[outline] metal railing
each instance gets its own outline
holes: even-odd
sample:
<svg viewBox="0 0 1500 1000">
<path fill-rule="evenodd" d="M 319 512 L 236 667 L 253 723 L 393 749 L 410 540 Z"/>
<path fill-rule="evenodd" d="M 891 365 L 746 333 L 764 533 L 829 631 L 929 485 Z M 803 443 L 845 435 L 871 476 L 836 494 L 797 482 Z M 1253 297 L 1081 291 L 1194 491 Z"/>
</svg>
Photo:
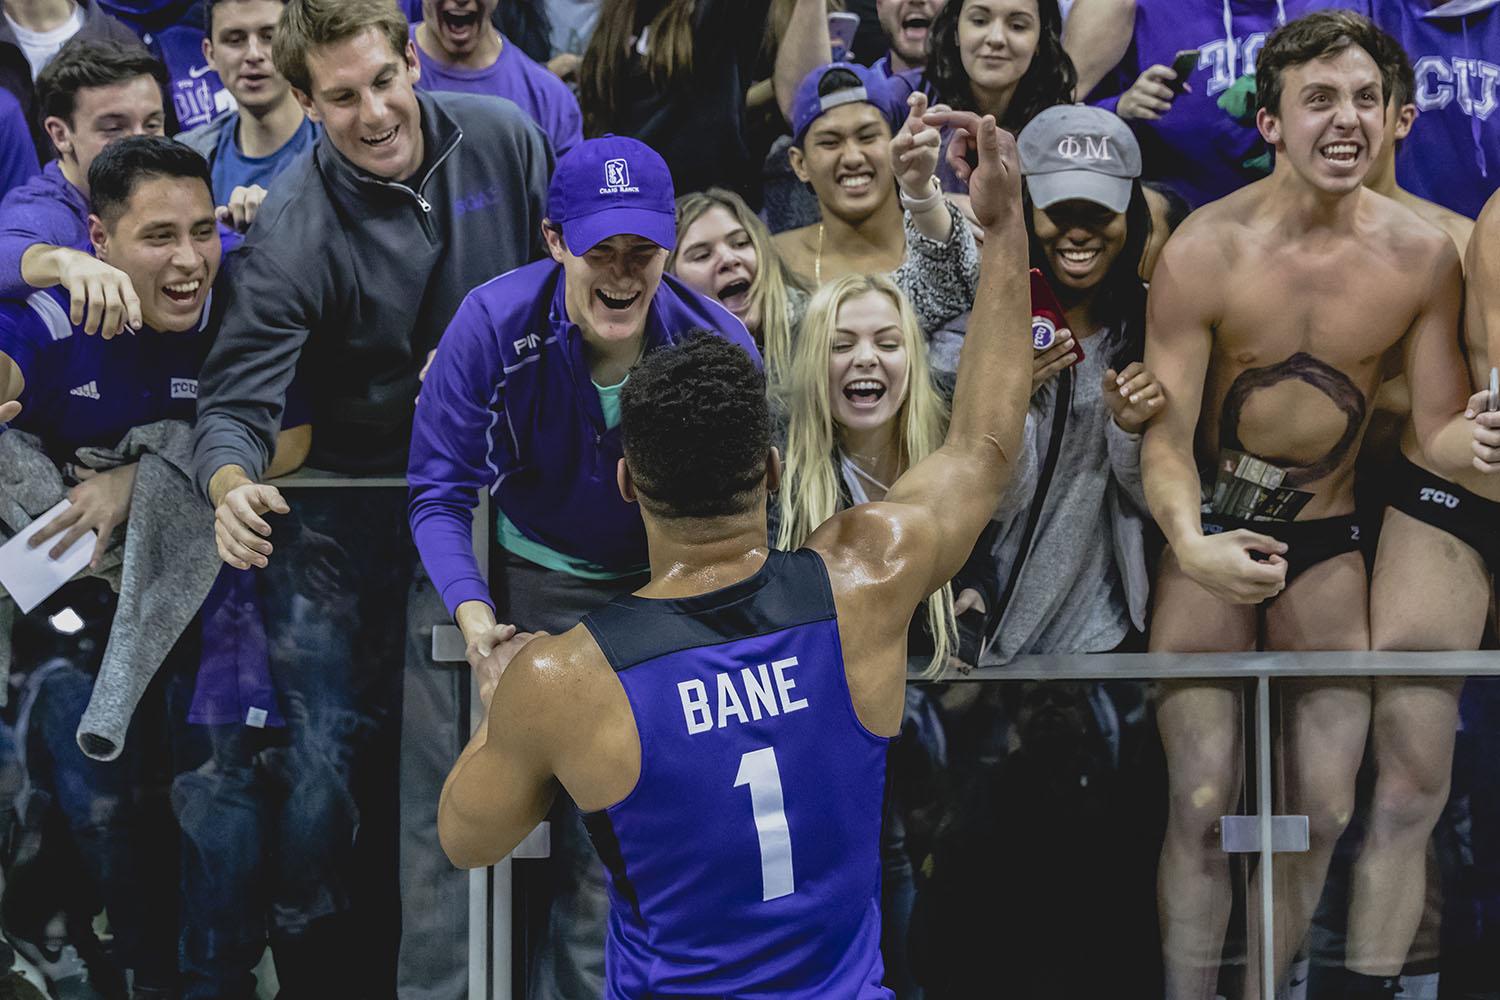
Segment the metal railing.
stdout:
<svg viewBox="0 0 1500 1000">
<path fill-rule="evenodd" d="M 1225 850 L 1234 853 L 1258 853 L 1263 871 L 1270 871 L 1273 853 L 1307 850 L 1307 817 L 1274 816 L 1272 804 L 1271 681 L 1275 679 L 1331 677 L 1447 677 L 1500 676 L 1500 652 L 1322 652 L 1150 653 L 1024 656 L 1003 667 L 982 667 L 963 675 L 952 671 L 937 680 L 947 683 L 979 683 L 1009 681 L 1233 680 L 1256 683 L 1255 707 L 1257 812 L 1247 817 L 1224 817 Z M 472 968 L 470 1000 L 511 1000 L 513 958 L 510 954 L 511 909 L 509 895 L 512 859 L 547 857 L 546 823 L 494 870 L 482 888 L 495 930 L 487 974 Z M 1273 878 L 1260 879 L 1260 904 L 1264 942 L 1274 941 Z M 1261 954 L 1264 1000 L 1275 1000 L 1274 956 L 1269 946 Z M 445 626 L 444 654 L 452 656 L 457 627 Z M 461 638 L 457 639 L 457 659 L 463 659 Z M 434 657 L 438 656 L 438 635 L 434 634 Z M 477 900 L 471 914 L 482 912 Z"/>
</svg>

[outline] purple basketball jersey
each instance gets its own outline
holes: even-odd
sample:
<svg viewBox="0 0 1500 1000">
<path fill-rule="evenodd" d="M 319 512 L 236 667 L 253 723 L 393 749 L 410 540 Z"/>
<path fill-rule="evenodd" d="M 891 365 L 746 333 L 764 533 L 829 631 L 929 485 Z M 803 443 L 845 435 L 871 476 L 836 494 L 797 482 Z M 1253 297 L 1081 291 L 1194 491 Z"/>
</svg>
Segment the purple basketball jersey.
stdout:
<svg viewBox="0 0 1500 1000">
<path fill-rule="evenodd" d="M 879 849 L 887 740 L 867 731 L 855 714 L 848 689 L 830 584 L 821 557 L 808 549 L 790 553 L 773 552 L 758 574 L 727 588 L 687 599 L 655 600 L 624 595 L 583 620 L 618 673 L 632 707 L 642 746 L 641 774 L 634 790 L 616 805 L 584 819 L 612 876 L 606 967 L 606 997 L 695 996 L 750 998 L 891 998 L 880 979 Z"/>
</svg>

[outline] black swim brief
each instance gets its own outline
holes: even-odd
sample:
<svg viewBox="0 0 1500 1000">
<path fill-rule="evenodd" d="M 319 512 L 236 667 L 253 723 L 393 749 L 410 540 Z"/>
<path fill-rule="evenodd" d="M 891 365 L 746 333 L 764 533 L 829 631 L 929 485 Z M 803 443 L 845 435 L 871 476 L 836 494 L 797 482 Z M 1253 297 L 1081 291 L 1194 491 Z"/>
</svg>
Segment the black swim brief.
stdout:
<svg viewBox="0 0 1500 1000">
<path fill-rule="evenodd" d="M 1215 534 L 1240 528 L 1272 537 L 1285 543 L 1289 549 L 1284 556 L 1287 563 L 1286 583 L 1290 584 L 1300 574 L 1318 563 L 1351 552 L 1362 552 L 1361 527 L 1360 518 L 1355 514 L 1297 521 L 1253 521 L 1204 512 L 1202 520 L 1204 534 Z"/>
<path fill-rule="evenodd" d="M 1451 535 L 1476 551 L 1492 573 L 1500 573 L 1500 502 L 1488 500 L 1412 463 L 1398 454 L 1386 474 L 1386 501 L 1388 506 Z"/>
</svg>

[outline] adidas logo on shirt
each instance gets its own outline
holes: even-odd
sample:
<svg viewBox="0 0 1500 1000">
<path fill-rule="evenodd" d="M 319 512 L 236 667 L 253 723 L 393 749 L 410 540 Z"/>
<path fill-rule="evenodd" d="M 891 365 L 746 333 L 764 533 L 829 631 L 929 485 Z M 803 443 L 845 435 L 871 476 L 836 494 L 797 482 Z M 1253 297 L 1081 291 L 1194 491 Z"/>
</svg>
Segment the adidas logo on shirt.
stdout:
<svg viewBox="0 0 1500 1000">
<path fill-rule="evenodd" d="M 96 381 L 91 380 L 87 383 L 70 390 L 69 394 L 75 396 L 97 400 L 101 398 L 100 394 L 97 387 Z"/>
</svg>

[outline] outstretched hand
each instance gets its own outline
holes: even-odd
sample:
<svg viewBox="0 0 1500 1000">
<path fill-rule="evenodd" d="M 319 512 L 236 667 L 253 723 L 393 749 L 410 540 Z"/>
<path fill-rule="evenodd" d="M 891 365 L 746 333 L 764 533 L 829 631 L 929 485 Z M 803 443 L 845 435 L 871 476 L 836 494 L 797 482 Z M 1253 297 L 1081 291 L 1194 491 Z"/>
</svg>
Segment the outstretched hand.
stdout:
<svg viewBox="0 0 1500 1000">
<path fill-rule="evenodd" d="M 976 221 L 989 233 L 1021 224 L 1021 173 L 1015 137 L 1000 128 L 992 115 L 980 116 L 972 112 L 934 109 L 924 116 L 924 123 L 939 128 L 952 130 L 953 135 L 948 148 L 947 161 L 957 177 L 968 184 L 971 207 Z"/>
<path fill-rule="evenodd" d="M 941 146 L 941 135 L 938 128 L 925 122 L 925 117 L 929 112 L 926 94 L 916 90 L 908 98 L 909 115 L 891 141 L 890 148 L 893 172 L 902 191 L 910 198 L 922 198 L 928 196 L 939 158 Z M 933 107 L 932 112 L 948 111 L 944 105 Z"/>
<path fill-rule="evenodd" d="M 11 401 L 0 403 L 0 424 L 4 424 L 14 419 L 22 410 L 21 404 L 17 401 Z"/>
<path fill-rule="evenodd" d="M 265 484 L 246 482 L 227 492 L 218 504 L 215 514 L 215 536 L 219 555 L 225 563 L 238 569 L 265 568 L 273 549 L 268 539 L 273 529 L 261 516 L 268 513 L 285 514 L 290 512 L 289 506 L 276 488 Z"/>
</svg>

